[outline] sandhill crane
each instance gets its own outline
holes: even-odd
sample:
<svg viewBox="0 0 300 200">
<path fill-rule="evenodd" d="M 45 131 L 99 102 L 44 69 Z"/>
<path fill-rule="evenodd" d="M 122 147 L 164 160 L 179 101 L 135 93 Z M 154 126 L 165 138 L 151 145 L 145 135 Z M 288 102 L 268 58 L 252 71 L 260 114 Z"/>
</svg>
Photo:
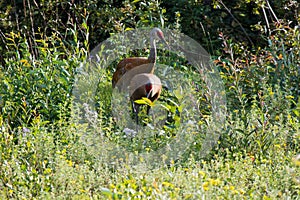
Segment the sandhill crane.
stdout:
<svg viewBox="0 0 300 200">
<path fill-rule="evenodd" d="M 161 93 L 162 85 L 160 80 L 156 75 L 148 73 L 142 73 L 136 75 L 131 79 L 130 84 L 129 90 L 130 98 L 132 104 L 133 112 L 135 115 L 136 119 L 136 123 L 138 123 L 138 115 L 141 104 L 138 104 L 134 102 L 145 97 L 152 101 L 153 102 L 158 99 Z M 150 107 L 151 106 L 147 105 L 147 114 L 149 114 L 149 111 Z"/>
<path fill-rule="evenodd" d="M 158 28 L 153 28 L 150 33 L 150 47 L 151 45 L 149 57 L 134 57 L 126 58 L 120 61 L 117 66 L 116 71 L 114 72 L 112 80 L 112 85 L 115 89 L 116 85 L 123 75 L 129 71 L 131 71 L 131 73 L 127 75 L 126 79 L 123 79 L 123 81 L 130 81 L 135 74 L 145 73 L 149 73 L 153 74 L 156 60 L 156 39 L 159 39 L 169 47 L 167 43 L 164 38 L 163 32 Z M 126 82 L 125 87 L 129 86 Z"/>
</svg>

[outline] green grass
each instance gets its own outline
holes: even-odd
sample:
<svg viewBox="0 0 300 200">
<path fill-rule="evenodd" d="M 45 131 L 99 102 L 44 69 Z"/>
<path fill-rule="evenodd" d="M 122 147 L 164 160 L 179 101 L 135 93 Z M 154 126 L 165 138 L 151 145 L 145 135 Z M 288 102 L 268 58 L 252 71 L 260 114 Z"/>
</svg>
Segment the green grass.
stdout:
<svg viewBox="0 0 300 200">
<path fill-rule="evenodd" d="M 29 199 L 34 198 L 51 199 L 55 198 L 62 199 L 68 198 L 77 199 L 126 199 L 130 198 L 171 199 L 197 199 L 201 198 L 226 199 L 276 199 L 299 198 L 300 180 L 300 167 L 298 163 L 293 161 L 294 154 L 283 144 L 274 145 L 268 154 L 260 157 L 242 152 L 231 154 L 228 149 L 223 150 L 228 154 L 215 154 L 210 160 L 195 160 L 192 155 L 186 162 L 172 162 L 157 168 L 150 168 L 142 158 L 137 165 L 131 164 L 126 158 L 117 160 L 102 155 L 109 150 L 101 144 L 101 136 L 86 132 L 86 128 L 63 124 L 65 128 L 61 128 L 61 140 L 56 139 L 51 129 L 45 129 L 36 124 L 37 128 L 33 129 L 28 134 L 19 129 L 19 136 L 14 137 L 3 129 L 1 136 L 1 198 Z M 109 163 L 113 160 L 119 164 Z M 80 139 L 84 134 L 86 139 Z M 90 140 L 94 142 L 85 142 Z"/>
</svg>

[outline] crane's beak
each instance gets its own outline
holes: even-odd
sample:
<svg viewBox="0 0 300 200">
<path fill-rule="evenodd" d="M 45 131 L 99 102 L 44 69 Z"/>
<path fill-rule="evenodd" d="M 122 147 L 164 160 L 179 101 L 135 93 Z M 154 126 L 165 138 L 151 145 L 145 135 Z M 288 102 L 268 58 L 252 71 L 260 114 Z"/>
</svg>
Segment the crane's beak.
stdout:
<svg viewBox="0 0 300 200">
<path fill-rule="evenodd" d="M 169 50 L 170 48 L 170 47 L 168 43 L 166 41 L 163 35 L 158 35 L 158 36 L 163 43 L 168 47 Z"/>
<path fill-rule="evenodd" d="M 170 48 L 170 47 L 168 43 L 167 43 L 165 39 L 162 40 L 165 45 L 166 45 L 169 50 Z"/>
</svg>

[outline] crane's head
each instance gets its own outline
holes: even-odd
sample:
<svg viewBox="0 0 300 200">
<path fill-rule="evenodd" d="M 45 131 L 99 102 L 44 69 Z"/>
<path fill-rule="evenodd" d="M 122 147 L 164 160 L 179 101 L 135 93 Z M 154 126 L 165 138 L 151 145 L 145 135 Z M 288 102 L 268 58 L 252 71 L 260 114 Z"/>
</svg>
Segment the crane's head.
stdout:
<svg viewBox="0 0 300 200">
<path fill-rule="evenodd" d="M 150 39 L 157 39 L 161 40 L 169 49 L 169 46 L 166 41 L 164 37 L 164 35 L 162 31 L 158 28 L 153 28 L 150 33 Z"/>
</svg>

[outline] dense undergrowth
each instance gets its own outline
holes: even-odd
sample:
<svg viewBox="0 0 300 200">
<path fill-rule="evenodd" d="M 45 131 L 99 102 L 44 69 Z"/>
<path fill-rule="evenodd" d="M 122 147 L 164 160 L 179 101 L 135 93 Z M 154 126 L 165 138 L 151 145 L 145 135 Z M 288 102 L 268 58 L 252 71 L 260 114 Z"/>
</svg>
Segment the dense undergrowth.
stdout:
<svg viewBox="0 0 300 200">
<path fill-rule="evenodd" d="M 165 64 L 183 73 L 186 80 L 195 89 L 200 111 L 198 131 L 193 141 L 181 159 L 166 161 L 163 166 L 150 167 L 141 153 L 154 152 L 177 136 L 175 130 L 188 125 L 180 122 L 180 117 L 177 113 L 178 92 L 165 90 L 159 103 L 169 109 L 170 123 L 162 127 L 164 134 L 152 136 L 146 145 L 141 140 L 127 137 L 112 115 L 111 100 L 112 95 L 111 78 L 117 60 L 107 69 L 102 70 L 99 76 L 98 92 L 95 98 L 97 114 L 87 112 L 83 117 L 81 110 L 89 111 L 88 107 L 83 108 L 73 103 L 73 87 L 78 67 L 88 58 L 89 45 L 96 42 L 90 40 L 89 35 L 98 34 L 97 27 L 91 27 L 88 20 L 81 22 L 79 30 L 75 21 L 70 20 L 67 30 L 60 27 L 55 30 L 55 19 L 48 24 L 54 31 L 37 31 L 29 37 L 27 30 L 12 30 L 1 37 L 2 43 L 1 51 L 0 84 L 0 199 L 50 199 L 55 198 L 90 199 L 138 199 L 177 199 L 223 198 L 228 199 L 297 199 L 300 195 L 300 159 L 296 157 L 300 152 L 300 98 L 300 76 L 300 44 L 299 15 L 290 22 L 278 19 L 265 25 L 258 22 L 251 26 L 263 36 L 258 39 L 266 43 L 249 48 L 248 42 L 242 42 L 240 33 L 233 37 L 231 32 L 220 31 L 218 36 L 211 38 L 207 34 L 204 40 L 214 49 L 211 59 L 218 69 L 226 91 L 227 109 L 226 122 L 217 144 L 204 158 L 199 153 L 203 139 L 209 125 L 211 115 L 209 94 L 203 81 L 194 78 L 198 72 L 183 58 L 166 51 L 159 51 L 158 63 Z M 101 35 L 124 30 L 131 27 L 156 26 L 166 26 L 173 28 L 187 30 L 186 20 L 195 15 L 187 16 L 177 13 L 175 18 L 167 22 L 170 13 L 166 13 L 155 2 L 149 7 L 140 4 L 139 18 L 134 21 L 126 20 L 118 11 L 131 16 L 136 16 L 137 3 L 126 2 L 123 6 L 106 13 L 104 19 L 110 14 L 118 16 L 123 26 L 112 20 L 106 26 L 100 19 Z M 113 149 L 119 146 L 140 156 L 137 164 L 133 165 L 125 151 L 123 155 L 113 155 Z M 138 56 L 147 55 L 147 51 L 143 49 L 123 56 Z M 297 4 L 293 4 L 287 15 L 291 16 Z M 82 18 L 87 17 L 87 11 L 80 13 Z M 219 1 L 213 5 L 220 6 L 223 2 Z M 190 3 L 184 9 L 192 9 Z M 253 8 L 259 8 L 260 4 L 256 3 Z M 103 12 L 110 6 L 105 4 Z M 87 123 L 81 123 L 82 117 Z M 192 11 L 198 11 L 196 6 Z M 207 6 L 201 12 L 206 12 Z"/>
</svg>

